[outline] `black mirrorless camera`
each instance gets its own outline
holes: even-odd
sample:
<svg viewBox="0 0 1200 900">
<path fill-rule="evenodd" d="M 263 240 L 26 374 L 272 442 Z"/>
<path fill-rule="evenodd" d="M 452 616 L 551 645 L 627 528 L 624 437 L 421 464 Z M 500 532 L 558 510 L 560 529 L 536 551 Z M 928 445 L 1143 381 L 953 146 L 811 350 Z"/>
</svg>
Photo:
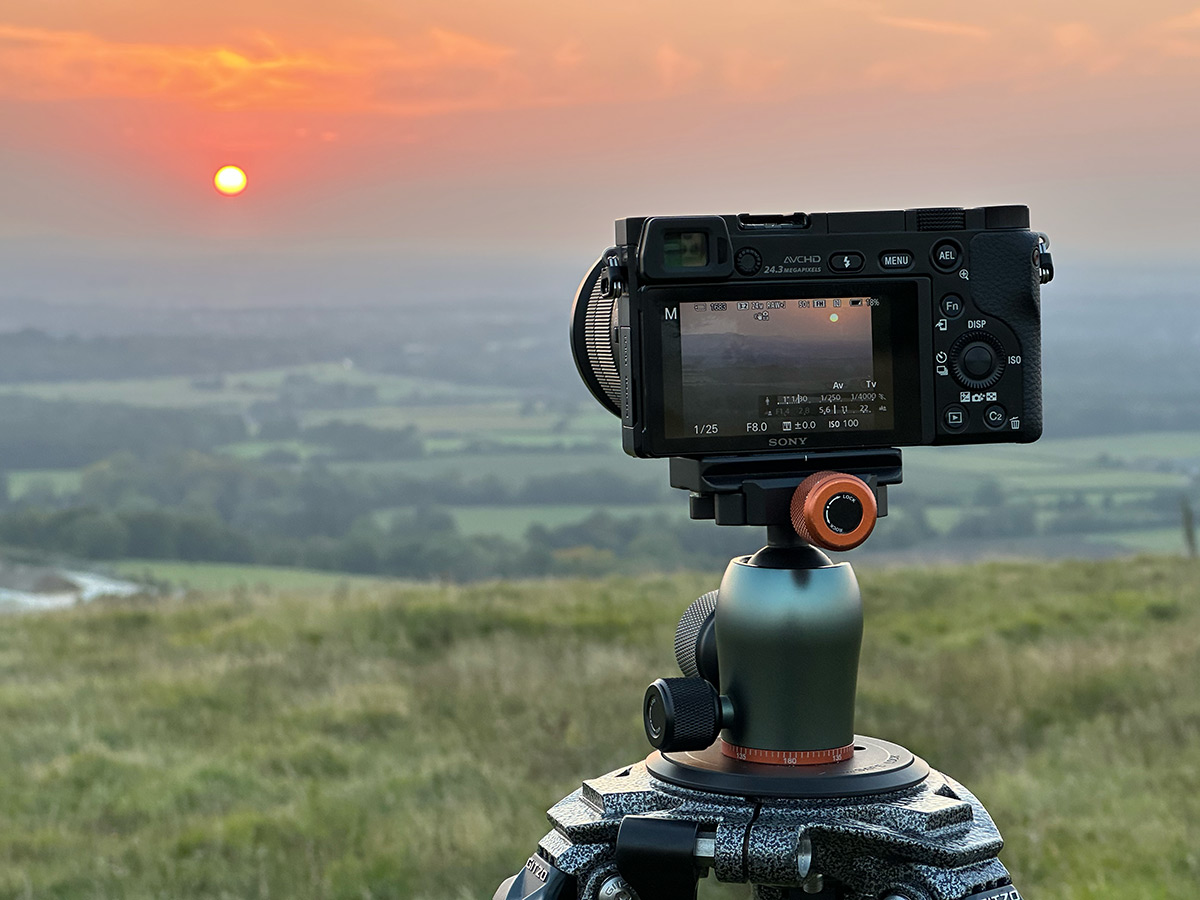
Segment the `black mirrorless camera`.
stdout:
<svg viewBox="0 0 1200 900">
<path fill-rule="evenodd" d="M 572 311 L 572 350 L 579 372 L 597 400 L 622 419 L 624 450 L 638 458 L 995 442 L 1031 442 L 1041 436 L 1040 287 L 1053 275 L 1046 236 L 1031 231 L 1025 205 L 761 216 L 635 217 L 616 221 L 616 246 L 607 250 L 581 283 Z"/>
</svg>

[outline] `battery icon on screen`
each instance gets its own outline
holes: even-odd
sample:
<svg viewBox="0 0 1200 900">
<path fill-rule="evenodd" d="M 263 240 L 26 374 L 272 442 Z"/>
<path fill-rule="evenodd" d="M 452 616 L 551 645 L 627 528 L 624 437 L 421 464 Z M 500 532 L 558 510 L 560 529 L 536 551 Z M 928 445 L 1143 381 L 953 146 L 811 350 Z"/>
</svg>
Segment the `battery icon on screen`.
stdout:
<svg viewBox="0 0 1200 900">
<path fill-rule="evenodd" d="M 863 302 L 861 298 L 851 298 L 848 304 L 852 307 L 857 307 L 862 306 L 862 302 Z"/>
</svg>

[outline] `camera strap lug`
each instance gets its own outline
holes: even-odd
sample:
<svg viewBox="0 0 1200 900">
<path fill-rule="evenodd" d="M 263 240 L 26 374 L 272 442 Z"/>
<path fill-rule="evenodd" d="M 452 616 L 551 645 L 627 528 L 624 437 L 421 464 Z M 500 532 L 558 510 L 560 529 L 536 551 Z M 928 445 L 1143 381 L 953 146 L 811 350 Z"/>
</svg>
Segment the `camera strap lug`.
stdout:
<svg viewBox="0 0 1200 900">
<path fill-rule="evenodd" d="M 603 269 L 601 273 L 599 287 L 602 298 L 615 298 L 621 296 L 627 285 L 626 268 L 617 247 L 608 249 L 603 256 Z"/>
<path fill-rule="evenodd" d="M 1037 232 L 1038 246 L 1035 255 L 1035 265 L 1039 268 L 1040 284 L 1046 284 L 1054 278 L 1054 267 L 1052 257 L 1050 253 L 1050 239 L 1045 233 Z"/>
</svg>

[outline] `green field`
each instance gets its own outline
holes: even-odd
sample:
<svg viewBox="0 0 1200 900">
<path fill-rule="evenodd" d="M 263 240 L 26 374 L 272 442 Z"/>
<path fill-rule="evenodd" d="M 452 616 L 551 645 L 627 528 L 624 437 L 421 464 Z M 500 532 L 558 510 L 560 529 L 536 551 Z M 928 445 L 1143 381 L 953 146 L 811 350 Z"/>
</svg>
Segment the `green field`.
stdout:
<svg viewBox="0 0 1200 900">
<path fill-rule="evenodd" d="M 281 451 L 287 453 L 294 454 L 299 460 L 306 460 L 311 457 L 320 455 L 324 449 L 316 445 L 297 440 L 279 440 L 277 441 L 245 441 L 220 447 L 219 452 L 242 459 L 252 460 L 257 459 L 268 453 Z"/>
<path fill-rule="evenodd" d="M 32 470 L 14 471 L 7 473 L 9 497 L 16 500 L 34 489 L 47 489 L 54 494 L 69 494 L 79 490 L 83 473 L 81 469 L 72 470 Z"/>
<path fill-rule="evenodd" d="M 645 756 L 638 711 L 645 683 L 673 672 L 671 638 L 681 607 L 716 581 L 711 575 L 480 585 L 468 588 L 345 583 L 323 594 L 236 590 L 158 600 L 103 601 L 69 611 L 9 617 L 0 637 L 0 897 L 65 899 L 292 898 L 299 900 L 435 900 L 490 897 L 497 884 L 521 865 L 547 827 L 541 811 L 589 778 Z M 1144 558 L 1122 562 L 986 566 L 862 572 L 867 624 L 859 692 L 857 730 L 898 741 L 965 783 L 985 802 L 1008 841 L 1002 857 L 1024 895 L 1049 900 L 1193 900 L 1200 876 L 1200 568 L 1191 561 Z M 745 895 L 704 882 L 703 898 Z"/>
<path fill-rule="evenodd" d="M 234 589 L 275 590 L 302 592 L 328 591 L 344 586 L 378 583 L 377 579 L 351 575 L 285 567 L 199 562 L 185 562 L 131 559 L 122 561 L 110 568 L 120 577 L 162 584 L 178 590 L 226 591 Z"/>
<path fill-rule="evenodd" d="M 666 461 L 634 460 L 615 449 L 608 453 L 587 452 L 571 453 L 519 452 L 430 455 L 420 459 L 372 462 L 340 462 L 329 465 L 332 470 L 340 472 L 356 471 L 379 476 L 434 478 L 455 476 L 476 477 L 492 475 L 505 485 L 518 486 L 531 477 L 602 470 L 624 475 L 629 478 L 649 480 L 658 478 L 667 483 Z"/>
<path fill-rule="evenodd" d="M 483 399 L 509 400 L 512 390 L 482 386 L 468 386 L 439 380 L 390 375 L 364 371 L 334 363 L 326 363 L 237 373 L 226 376 L 223 386 L 214 389 L 198 387 L 190 376 L 173 376 L 124 380 L 92 380 L 4 385 L 3 393 L 22 394 L 48 400 L 68 400 L 75 402 L 121 403 L 141 406 L 180 408 L 206 406 L 224 409 L 244 409 L 254 402 L 273 397 L 289 376 L 306 376 L 328 383 L 342 382 L 353 385 L 375 385 L 379 390 L 380 399 L 388 403 L 434 398 L 444 403 Z"/>
<path fill-rule="evenodd" d="M 1088 494 L 1118 493 L 1141 496 L 1163 489 L 1184 489 L 1189 478 L 1181 472 L 1158 471 L 1156 467 L 1176 459 L 1187 459 L 1200 466 L 1200 433 L 1170 433 L 1108 439 L 1044 439 L 1032 445 L 987 446 L 964 448 L 912 448 L 904 450 L 905 484 L 922 493 L 969 499 L 985 478 L 997 481 L 1009 496 L 1049 500 L 1065 494 L 1081 493 Z M 1100 464 L 1100 457 L 1106 453 L 1114 459 L 1127 461 L 1125 467 Z"/>
<path fill-rule="evenodd" d="M 1097 534 L 1091 537 L 1097 541 L 1110 541 L 1118 543 L 1132 551 L 1165 554 L 1182 554 L 1186 551 L 1181 528 L 1170 528 L 1168 529 L 1150 529 L 1135 531 L 1123 531 Z"/>
<path fill-rule="evenodd" d="M 600 510 L 617 518 L 658 514 L 686 518 L 689 510 L 682 495 L 676 502 L 653 505 L 619 505 L 598 507 L 587 505 L 567 505 L 454 507 L 450 509 L 462 534 L 503 534 L 513 536 L 523 535 L 530 525 L 537 524 L 550 528 L 581 522 Z"/>
</svg>

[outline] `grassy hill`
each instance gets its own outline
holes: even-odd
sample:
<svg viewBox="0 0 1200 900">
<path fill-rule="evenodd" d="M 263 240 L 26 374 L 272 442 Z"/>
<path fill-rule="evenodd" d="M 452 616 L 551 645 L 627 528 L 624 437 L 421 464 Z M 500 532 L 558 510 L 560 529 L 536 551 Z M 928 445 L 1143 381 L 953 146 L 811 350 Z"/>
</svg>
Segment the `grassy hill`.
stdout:
<svg viewBox="0 0 1200 900">
<path fill-rule="evenodd" d="M 646 755 L 638 704 L 647 681 L 674 673 L 670 642 L 677 617 L 689 600 L 717 583 L 714 574 L 670 577 L 426 587 L 363 582 L 305 592 L 232 590 L 163 601 L 122 601 L 57 613 L 4 618 L 0 646 L 0 896 L 24 898 L 310 898 L 323 900 L 484 898 L 521 865 L 547 827 L 541 811 L 588 778 Z M 901 742 L 971 788 L 987 805 L 1009 842 L 1002 857 L 1030 898 L 1193 898 L 1200 879 L 1200 566 L 1184 560 L 1143 558 L 1131 561 L 866 572 L 862 577 L 867 615 L 857 730 Z M 701 896 L 734 896 L 706 885 Z"/>
</svg>

